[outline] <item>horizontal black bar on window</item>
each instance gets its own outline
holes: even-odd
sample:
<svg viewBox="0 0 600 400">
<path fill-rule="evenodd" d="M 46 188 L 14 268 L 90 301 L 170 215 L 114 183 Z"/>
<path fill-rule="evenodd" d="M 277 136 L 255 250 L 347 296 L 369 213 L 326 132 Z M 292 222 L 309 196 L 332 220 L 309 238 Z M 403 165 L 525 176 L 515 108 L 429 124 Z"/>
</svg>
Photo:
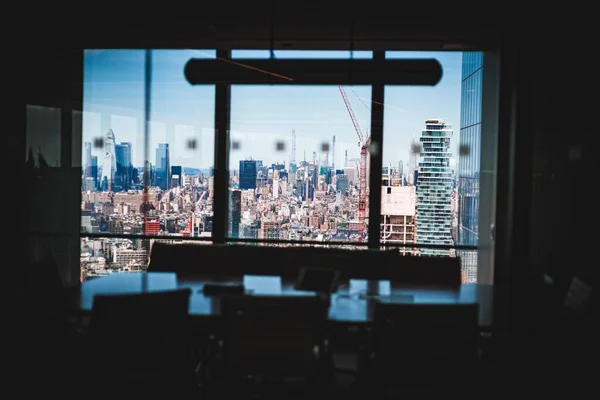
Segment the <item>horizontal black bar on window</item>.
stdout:
<svg viewBox="0 0 600 400">
<path fill-rule="evenodd" d="M 385 59 L 381 60 L 347 59 L 342 60 L 336 59 L 237 59 L 233 60 L 217 59 L 203 59 L 191 58 L 184 67 L 184 74 L 190 84 L 214 84 L 218 83 L 239 84 L 284 84 L 307 85 L 371 85 L 375 84 L 392 85 L 409 85 L 434 86 L 440 81 L 443 72 L 440 63 L 435 59 Z"/>
<path fill-rule="evenodd" d="M 340 241 L 309 241 L 291 240 L 269 239 L 239 238 L 225 238 L 225 242 L 234 243 L 282 244 L 288 244 L 308 246 L 314 245 L 321 246 L 346 246 L 367 247 L 367 243 Z M 213 241 L 213 237 L 189 237 L 181 236 L 130 234 L 96 233 L 80 233 L 80 238 L 114 238 L 137 239 L 173 240 L 180 241 L 188 241 L 209 242 Z M 414 243 L 408 243 L 404 244 L 382 244 L 378 247 L 385 248 L 419 248 L 442 249 L 469 250 L 478 250 L 478 246 L 474 245 L 442 245 Z"/>
<path fill-rule="evenodd" d="M 341 245 L 346 246 L 367 247 L 369 243 L 363 242 L 333 241 L 309 241 L 291 240 L 269 239 L 239 238 L 226 238 L 224 241 L 234 243 L 250 243 L 273 244 L 283 244 L 306 245 L 308 246 L 313 245 L 323 246 L 332 245 L 336 246 Z M 409 243 L 405 244 L 382 244 L 378 247 L 397 248 L 419 248 L 442 249 L 471 250 L 478 250 L 478 246 L 472 245 L 446 245 L 426 244 Z"/>
</svg>

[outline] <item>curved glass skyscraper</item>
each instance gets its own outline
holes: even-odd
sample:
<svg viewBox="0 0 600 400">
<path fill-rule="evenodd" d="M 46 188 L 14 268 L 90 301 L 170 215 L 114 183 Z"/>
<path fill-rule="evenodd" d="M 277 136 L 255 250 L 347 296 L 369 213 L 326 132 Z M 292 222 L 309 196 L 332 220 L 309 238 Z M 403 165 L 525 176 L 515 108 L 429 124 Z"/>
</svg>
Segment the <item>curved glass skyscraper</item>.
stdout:
<svg viewBox="0 0 600 400">
<path fill-rule="evenodd" d="M 105 190 L 112 191 L 112 186 L 114 181 L 115 175 L 117 168 L 115 148 L 115 136 L 113 130 L 109 129 L 105 136 L 104 141 L 104 157 L 102 165 L 102 175 L 101 179 L 102 185 L 102 189 Z"/>
</svg>

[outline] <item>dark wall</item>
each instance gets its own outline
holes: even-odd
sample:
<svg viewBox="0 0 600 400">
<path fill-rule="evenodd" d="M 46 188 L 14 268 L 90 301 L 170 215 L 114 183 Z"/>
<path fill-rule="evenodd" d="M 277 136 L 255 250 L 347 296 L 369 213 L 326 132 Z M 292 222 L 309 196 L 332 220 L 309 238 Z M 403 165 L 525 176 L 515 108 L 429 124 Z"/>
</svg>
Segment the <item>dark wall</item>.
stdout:
<svg viewBox="0 0 600 400">
<path fill-rule="evenodd" d="M 513 118 L 509 130 L 514 134 L 507 151 L 515 158 L 503 167 L 514 168 L 507 202 L 512 202 L 511 212 L 503 214 L 507 234 L 505 269 L 497 272 L 498 281 L 508 288 L 508 297 L 504 300 L 508 313 L 502 320 L 502 333 L 508 333 L 502 343 L 502 354 L 512 381 L 530 385 L 535 391 L 549 394 L 557 390 L 583 391 L 592 387 L 591 372 L 586 366 L 589 361 L 588 351 L 592 342 L 589 323 L 573 317 L 564 307 L 566 293 L 574 276 L 579 276 L 593 286 L 597 284 L 594 239 L 596 226 L 594 190 L 597 179 L 592 160 L 594 149 L 592 141 L 597 132 L 594 120 L 597 111 L 593 110 L 594 96 L 598 89 L 597 69 L 589 60 L 591 35 L 581 30 L 542 29 L 522 31 L 522 35 L 513 35 L 510 62 L 506 67 L 512 72 L 504 78 L 515 83 Z"/>
<path fill-rule="evenodd" d="M 596 200 L 594 195 L 597 179 L 592 159 L 596 150 L 592 142 L 599 130 L 596 122 L 595 95 L 598 89 L 598 70 L 590 60 L 592 48 L 589 36 L 583 31 L 554 31 L 536 35 L 528 43 L 527 50 L 531 65 L 532 95 L 530 107 L 533 139 L 532 168 L 530 177 L 531 195 L 529 273 L 530 290 L 528 295 L 531 306 L 540 306 L 544 312 L 535 313 L 538 317 L 549 313 L 562 303 L 571 279 L 577 275 L 592 284 L 596 281 L 594 255 L 596 251 L 592 239 L 596 237 Z M 543 285 L 542 274 L 547 274 L 553 279 L 554 285 Z"/>
</svg>

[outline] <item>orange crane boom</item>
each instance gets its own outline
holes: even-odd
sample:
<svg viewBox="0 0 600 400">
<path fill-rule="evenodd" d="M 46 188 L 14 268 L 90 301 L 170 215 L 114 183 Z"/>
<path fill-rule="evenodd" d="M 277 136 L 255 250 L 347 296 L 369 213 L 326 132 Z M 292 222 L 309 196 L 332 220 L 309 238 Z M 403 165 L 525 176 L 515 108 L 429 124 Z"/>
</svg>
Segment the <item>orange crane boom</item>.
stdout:
<svg viewBox="0 0 600 400">
<path fill-rule="evenodd" d="M 358 144 L 361 149 L 360 154 L 359 177 L 359 195 L 358 216 L 359 224 L 358 228 L 359 234 L 359 241 L 362 242 L 366 228 L 365 222 L 367 206 L 367 159 L 368 149 L 370 142 L 370 137 L 364 137 L 361 130 L 345 91 L 342 85 L 338 85 L 341 94 L 344 102 L 353 124 L 359 140 Z"/>
</svg>

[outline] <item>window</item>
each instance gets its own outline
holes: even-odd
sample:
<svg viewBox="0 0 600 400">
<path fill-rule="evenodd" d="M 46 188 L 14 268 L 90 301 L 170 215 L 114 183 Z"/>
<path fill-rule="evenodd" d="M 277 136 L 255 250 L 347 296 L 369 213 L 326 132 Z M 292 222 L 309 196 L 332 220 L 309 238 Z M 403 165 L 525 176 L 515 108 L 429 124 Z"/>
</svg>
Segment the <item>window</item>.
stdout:
<svg viewBox="0 0 600 400">
<path fill-rule="evenodd" d="M 370 111 L 366 105 L 370 100 L 370 87 L 308 86 L 282 85 L 233 85 L 231 97 L 231 120 L 229 166 L 229 207 L 227 237 L 232 238 L 269 240 L 327 242 L 365 242 L 367 229 L 366 213 L 359 210 L 360 194 L 366 199 L 366 190 L 360 186 L 360 135 L 367 135 L 370 124 Z M 274 51 L 273 56 L 278 59 L 348 59 L 351 55 L 346 51 Z M 232 55 L 233 60 L 270 58 L 270 51 L 233 50 Z M 371 52 L 362 51 L 352 55 L 359 59 L 371 59 Z"/>
<path fill-rule="evenodd" d="M 399 246 L 404 253 L 440 256 L 460 256 L 463 267 L 463 282 L 477 282 L 477 262 L 476 251 L 467 246 L 477 246 L 478 186 L 478 176 L 480 155 L 481 87 L 482 52 L 406 52 L 387 52 L 386 57 L 391 59 L 435 57 L 440 63 L 444 72 L 441 82 L 434 86 L 399 86 L 386 88 L 385 99 L 382 189 L 388 195 L 382 195 L 381 226 L 381 243 L 387 247 Z"/>
<path fill-rule="evenodd" d="M 182 73 L 185 63 L 192 57 L 215 57 L 215 50 L 152 50 L 147 60 L 144 50 L 89 50 L 84 52 L 84 82 L 82 126 L 82 139 L 81 259 L 83 275 L 90 275 L 121 271 L 137 271 L 147 266 L 148 253 L 156 236 L 167 240 L 188 238 L 209 239 L 212 231 L 213 195 L 211 168 L 214 164 L 214 85 L 190 86 Z"/>
<path fill-rule="evenodd" d="M 396 82 L 375 93 L 376 84 L 280 84 L 280 79 L 295 79 L 264 68 L 253 67 L 252 59 L 268 61 L 277 66 L 277 60 L 374 60 L 374 52 L 233 50 L 229 56 L 222 57 L 212 50 L 94 50 L 85 52 L 82 151 L 81 257 L 88 270 L 97 269 L 96 258 L 115 271 L 137 271 L 146 268 L 149 250 L 154 240 L 298 245 L 303 243 L 356 248 L 361 246 L 397 248 L 405 254 L 462 257 L 465 282 L 477 282 L 479 192 L 483 52 L 386 52 L 385 60 L 413 58 L 438 60 L 444 73 L 438 85 L 403 86 Z M 191 59 L 214 60 L 214 73 L 223 68 L 233 76 L 190 85 L 187 67 Z M 232 77 L 241 71 L 253 70 L 253 82 L 241 82 Z M 379 106 L 385 112 L 381 129 L 374 118 Z M 379 227 L 373 225 L 372 217 L 380 220 Z M 225 137 L 217 128 L 227 127 Z M 382 134 L 381 148 L 376 147 Z"/>
<path fill-rule="evenodd" d="M 360 242 L 365 240 L 366 220 L 359 221 L 360 169 L 360 149 L 357 137 L 338 86 L 320 87 L 232 86 L 230 168 L 230 213 L 228 236 L 234 238 L 274 239 L 312 241 L 342 241 Z M 370 87 L 348 88 L 360 99 L 370 99 Z M 363 109 L 357 118 L 365 127 L 369 127 L 370 113 Z"/>
</svg>

